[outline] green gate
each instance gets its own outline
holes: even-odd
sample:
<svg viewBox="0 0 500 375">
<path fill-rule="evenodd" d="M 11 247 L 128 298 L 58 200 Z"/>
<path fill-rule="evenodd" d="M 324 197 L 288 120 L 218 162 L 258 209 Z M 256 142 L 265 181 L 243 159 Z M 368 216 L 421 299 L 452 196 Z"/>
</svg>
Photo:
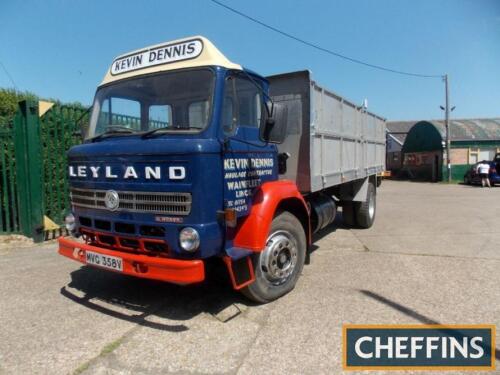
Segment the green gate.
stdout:
<svg viewBox="0 0 500 375">
<path fill-rule="evenodd" d="M 70 210 L 68 179 L 67 181 L 68 170 L 66 153 L 71 146 L 81 143 L 81 130 L 82 124 L 86 124 L 88 117 L 86 110 L 78 107 L 59 105 L 54 105 L 44 114 L 40 118 L 41 140 L 42 146 L 44 193 L 43 203 L 45 216 L 49 218 L 57 224 L 62 225 L 64 221 L 64 216 Z"/>
<path fill-rule="evenodd" d="M 15 164 L 13 133 L 13 122 L 0 123 L 0 234 L 15 233 L 19 231 L 18 213 Z"/>
<path fill-rule="evenodd" d="M 19 233 L 40 241 L 48 237 L 48 232 L 60 229 L 63 224 L 65 213 L 70 210 L 67 174 L 67 161 L 66 154 L 70 147 L 81 142 L 81 129 L 88 121 L 88 112 L 82 106 L 69 106 L 44 102 L 22 101 L 12 122 L 0 124 L 0 234 Z"/>
</svg>

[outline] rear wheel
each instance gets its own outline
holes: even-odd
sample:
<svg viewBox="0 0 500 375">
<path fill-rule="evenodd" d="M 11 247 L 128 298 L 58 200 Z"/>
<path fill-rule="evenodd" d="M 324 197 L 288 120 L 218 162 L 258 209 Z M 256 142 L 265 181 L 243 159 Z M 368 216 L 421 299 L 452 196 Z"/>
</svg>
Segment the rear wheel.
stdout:
<svg viewBox="0 0 500 375">
<path fill-rule="evenodd" d="M 342 205 L 342 214 L 343 220 L 346 225 L 351 227 L 356 225 L 356 221 L 354 211 L 354 207 L 353 202 L 344 202 Z"/>
<path fill-rule="evenodd" d="M 376 209 L 376 190 L 374 185 L 370 182 L 368 185 L 368 188 L 366 201 L 362 202 L 355 202 L 354 207 L 355 208 L 356 220 L 359 227 L 364 228 L 369 228 L 372 226 L 375 219 Z"/>
<path fill-rule="evenodd" d="M 468 185 L 472 184 L 471 183 L 470 177 L 466 175 L 465 177 L 464 175 L 464 184 Z"/>
<path fill-rule="evenodd" d="M 302 271 L 305 259 L 306 249 L 306 238 L 304 230 L 300 222 L 295 216 L 288 212 L 280 212 L 273 220 L 269 236 L 267 240 L 265 249 L 261 252 L 253 255 L 253 263 L 255 275 L 255 281 L 248 286 L 242 289 L 242 293 L 248 298 L 259 303 L 266 303 L 276 299 L 291 291 L 294 287 Z"/>
</svg>

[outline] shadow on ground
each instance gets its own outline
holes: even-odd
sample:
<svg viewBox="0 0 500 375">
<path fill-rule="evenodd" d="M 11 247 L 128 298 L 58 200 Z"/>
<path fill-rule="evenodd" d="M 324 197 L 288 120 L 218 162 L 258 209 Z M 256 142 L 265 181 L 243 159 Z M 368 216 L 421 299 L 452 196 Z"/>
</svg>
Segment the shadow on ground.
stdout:
<svg viewBox="0 0 500 375">
<path fill-rule="evenodd" d="M 207 279 L 204 283 L 188 286 L 181 286 L 123 275 L 87 266 L 82 267 L 71 273 L 71 282 L 60 290 L 61 295 L 85 307 L 106 315 L 155 329 L 177 332 L 188 330 L 187 326 L 181 323 L 203 313 L 207 313 L 217 317 L 223 311 L 230 307 L 234 307 L 235 312 L 223 321 L 227 321 L 238 315 L 240 311 L 236 304 L 251 306 L 251 302 L 232 289 L 230 282 L 226 278 L 226 272 L 222 265 L 210 265 L 207 269 Z M 153 316 L 180 323 L 176 324 L 159 323 L 157 319 L 150 320 Z"/>
<path fill-rule="evenodd" d="M 207 279 L 202 284 L 187 286 L 181 286 L 150 280 L 137 278 L 87 266 L 83 266 L 70 274 L 72 281 L 60 289 L 61 295 L 87 308 L 112 317 L 156 329 L 177 332 L 188 330 L 187 326 L 181 322 L 187 321 L 202 313 L 208 313 L 225 322 L 238 315 L 241 311 L 238 306 L 253 306 L 254 304 L 232 289 L 226 270 L 222 263 L 216 259 L 206 265 Z M 338 213 L 334 223 L 326 227 L 314 236 L 314 241 L 318 241 L 322 238 L 334 232 L 339 228 L 344 228 L 341 213 Z M 178 324 L 165 324 L 150 320 L 154 316 L 180 323 Z M 313 244 L 310 251 L 312 253 L 320 247 Z"/>
<path fill-rule="evenodd" d="M 441 323 L 426 316 L 414 310 L 389 299 L 377 293 L 367 290 L 359 290 L 360 293 L 366 296 L 390 307 L 410 317 L 415 319 L 423 324 L 427 324 L 436 325 Z M 495 347 L 491 348 L 489 345 L 485 344 L 488 349 L 492 349 L 496 359 L 500 361 L 500 350 Z"/>
</svg>

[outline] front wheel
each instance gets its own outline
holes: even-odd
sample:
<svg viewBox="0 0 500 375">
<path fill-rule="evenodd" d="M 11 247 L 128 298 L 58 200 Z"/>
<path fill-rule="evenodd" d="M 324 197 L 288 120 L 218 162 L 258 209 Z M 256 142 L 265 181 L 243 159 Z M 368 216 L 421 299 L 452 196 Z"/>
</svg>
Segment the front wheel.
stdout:
<svg viewBox="0 0 500 375">
<path fill-rule="evenodd" d="M 302 271 L 305 259 L 306 249 L 306 238 L 304 230 L 300 222 L 295 216 L 290 213 L 285 211 L 278 214 L 273 220 L 265 249 L 261 252 L 253 255 L 253 263 L 255 275 L 255 281 L 248 286 L 242 289 L 242 293 L 248 298 L 259 303 L 266 303 L 276 299 L 290 292 L 294 287 Z"/>
</svg>

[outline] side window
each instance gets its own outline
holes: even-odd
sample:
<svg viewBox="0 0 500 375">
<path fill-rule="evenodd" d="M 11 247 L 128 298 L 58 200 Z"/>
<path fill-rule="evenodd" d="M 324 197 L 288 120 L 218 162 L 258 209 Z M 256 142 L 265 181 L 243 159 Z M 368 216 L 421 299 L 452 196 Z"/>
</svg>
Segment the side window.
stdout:
<svg viewBox="0 0 500 375">
<path fill-rule="evenodd" d="M 236 89 L 238 100 L 238 105 L 239 113 L 238 124 L 243 126 L 254 127 L 258 128 L 260 124 L 262 99 L 260 90 L 255 85 L 255 84 L 248 79 L 238 77 L 236 80 Z"/>
<path fill-rule="evenodd" d="M 192 128 L 202 129 L 207 122 L 209 113 L 208 114 L 209 108 L 208 101 L 200 101 L 191 103 L 188 108 L 189 127 Z"/>
<path fill-rule="evenodd" d="M 223 110 L 222 117 L 222 125 L 225 133 L 233 133 L 236 125 L 241 126 L 252 127 L 259 128 L 262 114 L 262 98 L 260 89 L 251 81 L 245 77 L 233 76 L 226 79 L 224 94 Z"/>
<path fill-rule="evenodd" d="M 172 109 L 170 105 L 151 105 L 149 108 L 149 120 L 148 129 L 152 129 L 159 128 L 168 127 L 172 125 Z"/>
<path fill-rule="evenodd" d="M 226 79 L 225 84 L 222 115 L 222 125 L 224 133 L 229 134 L 234 132 L 237 121 L 236 106 L 236 93 L 235 95 L 236 86 L 234 77 L 230 77 Z"/>
</svg>

